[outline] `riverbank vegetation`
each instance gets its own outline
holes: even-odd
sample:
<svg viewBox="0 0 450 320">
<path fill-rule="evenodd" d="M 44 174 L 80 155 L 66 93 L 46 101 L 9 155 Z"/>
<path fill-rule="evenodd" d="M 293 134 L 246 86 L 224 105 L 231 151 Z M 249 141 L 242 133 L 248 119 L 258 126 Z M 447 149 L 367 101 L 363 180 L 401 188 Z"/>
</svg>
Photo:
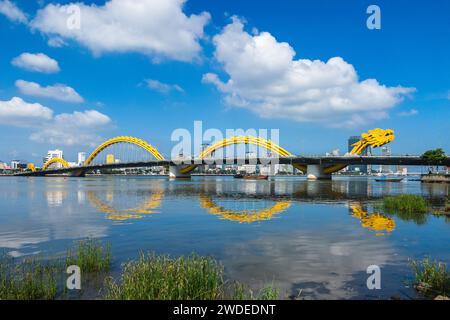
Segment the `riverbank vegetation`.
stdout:
<svg viewBox="0 0 450 320">
<path fill-rule="evenodd" d="M 385 212 L 389 214 L 398 216 L 401 219 L 405 221 L 413 221 L 418 224 L 422 224 L 426 223 L 427 219 L 427 214 L 430 210 L 426 201 L 422 196 L 405 194 L 400 195 L 384 197 L 379 207 Z"/>
<path fill-rule="evenodd" d="M 264 288 L 255 298 L 252 292 L 239 283 L 228 283 L 224 281 L 223 268 L 217 261 L 209 257 L 202 257 L 195 254 L 187 257 L 171 258 L 167 256 L 158 256 L 154 254 L 141 254 L 137 260 L 125 264 L 121 277 L 118 282 L 111 278 L 106 282 L 105 299 L 136 300 L 210 300 L 233 299 L 278 299 L 278 291 L 270 287 Z"/>
<path fill-rule="evenodd" d="M 109 271 L 110 267 L 111 257 L 110 247 L 109 243 L 104 246 L 96 240 L 89 239 L 91 240 L 79 241 L 74 250 L 73 248 L 68 249 L 66 260 L 66 266 L 72 265 L 76 265 L 85 272 L 105 272 Z"/>
<path fill-rule="evenodd" d="M 411 212 L 426 213 L 428 210 L 428 206 L 426 200 L 421 196 L 416 195 L 402 194 L 403 195 L 390 196 L 383 198 L 383 208 L 389 211 L 402 212 Z"/>
<path fill-rule="evenodd" d="M 95 240 L 88 239 L 76 242 L 74 246 L 68 250 L 66 255 L 62 257 L 51 258 L 38 256 L 26 258 L 21 260 L 13 258 L 5 254 L 0 255 L 0 300 L 32 300 L 41 299 L 48 300 L 66 297 L 67 291 L 65 285 L 65 281 L 67 277 L 66 270 L 68 266 L 73 265 L 79 266 L 85 278 L 89 279 L 109 270 L 110 264 L 110 250 L 108 245 L 103 246 Z"/>
<path fill-rule="evenodd" d="M 67 278 L 66 270 L 69 265 L 76 265 L 80 267 L 81 273 L 82 288 L 94 288 L 94 295 L 89 298 L 100 299 L 141 300 L 145 299 L 156 300 L 179 299 L 195 300 L 246 299 L 254 299 L 271 300 L 279 298 L 279 292 L 271 286 L 267 286 L 255 293 L 242 283 L 225 280 L 223 266 L 213 258 L 196 255 L 184 256 L 173 258 L 165 255 L 147 254 L 141 253 L 138 259 L 125 263 L 118 277 L 114 278 L 109 272 L 111 267 L 111 252 L 109 244 L 103 245 L 95 240 L 85 240 L 76 243 L 74 247 L 70 248 L 63 257 L 53 258 L 38 257 L 21 259 L 15 259 L 5 254 L 0 256 L 0 300 L 22 300 L 83 298 L 82 291 L 74 295 L 69 293 L 65 286 Z"/>
<path fill-rule="evenodd" d="M 58 267 L 54 264 L 45 264 L 33 259 L 26 259 L 20 263 L 15 263 L 14 259 L 4 254 L 0 258 L 0 300 L 23 300 L 46 299 L 55 299 L 57 292 L 57 281 L 55 277 Z"/>
<path fill-rule="evenodd" d="M 440 162 L 445 160 L 447 157 L 444 150 L 441 148 L 437 148 L 439 149 L 428 150 L 424 152 L 420 157 L 430 163 Z M 437 164 L 436 166 L 436 172 L 438 172 L 438 170 L 439 166 Z"/>
<path fill-rule="evenodd" d="M 450 271 L 447 271 L 446 264 L 439 262 L 430 260 L 428 257 L 421 261 L 412 261 L 411 265 L 414 275 L 414 280 L 413 282 L 415 289 L 428 298 L 445 297 L 450 297 Z"/>
</svg>

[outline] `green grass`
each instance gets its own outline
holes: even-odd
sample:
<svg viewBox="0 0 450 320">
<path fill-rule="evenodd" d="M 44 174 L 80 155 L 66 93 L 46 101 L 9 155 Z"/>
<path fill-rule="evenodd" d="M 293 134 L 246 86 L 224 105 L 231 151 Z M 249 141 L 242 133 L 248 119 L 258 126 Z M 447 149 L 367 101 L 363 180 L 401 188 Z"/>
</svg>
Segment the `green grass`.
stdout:
<svg viewBox="0 0 450 320">
<path fill-rule="evenodd" d="M 418 224 L 422 224 L 426 223 L 427 219 L 426 213 L 429 211 L 429 208 L 426 201 L 423 197 L 416 195 L 398 195 L 394 196 L 390 196 L 383 198 L 381 206 L 386 213 L 393 214 L 405 221 L 413 221 Z"/>
<path fill-rule="evenodd" d="M 110 244 L 103 246 L 96 240 L 90 239 L 85 240 L 79 241 L 74 249 L 72 248 L 68 250 L 66 260 L 66 266 L 75 265 L 79 266 L 82 272 L 105 272 L 109 271 L 111 259 Z"/>
<path fill-rule="evenodd" d="M 31 300 L 44 299 L 46 300 L 55 299 L 57 295 L 57 281 L 55 278 L 56 271 L 59 267 L 55 264 L 46 264 L 33 259 L 27 259 L 18 264 L 13 259 L 3 254 L 0 258 L 0 300 Z"/>
<path fill-rule="evenodd" d="M 255 295 L 253 291 L 249 289 L 243 284 L 238 282 L 235 282 L 230 285 L 225 287 L 221 298 L 225 299 L 234 300 L 277 300 L 280 298 L 280 294 L 279 290 L 273 287 L 273 285 L 267 285 L 258 291 L 260 292 Z"/>
<path fill-rule="evenodd" d="M 67 251 L 67 255 L 59 258 L 30 258 L 19 260 L 12 258 L 5 254 L 0 256 L 0 299 L 18 300 L 55 299 L 81 298 L 80 292 L 69 292 L 66 288 L 66 268 L 70 265 L 76 265 L 80 267 L 82 274 L 82 288 L 86 288 L 91 276 L 99 277 L 100 281 L 93 286 L 101 291 L 95 298 L 117 299 L 124 300 L 130 299 L 137 300 L 175 300 L 184 299 L 188 300 L 253 299 L 271 300 L 279 298 L 279 292 L 271 286 L 266 286 L 256 294 L 244 285 L 238 282 L 229 282 L 224 280 L 224 269 L 222 265 L 212 258 L 200 256 L 196 254 L 174 258 L 165 255 L 145 254 L 141 253 L 138 259 L 125 264 L 119 278 L 115 279 L 109 276 L 110 262 L 111 258 L 109 245 L 104 246 L 95 240 L 85 240 L 79 242 Z"/>
<path fill-rule="evenodd" d="M 439 295 L 450 297 L 450 272 L 446 268 L 446 264 L 435 261 L 431 261 L 428 257 L 423 260 L 421 261 L 412 261 L 411 266 L 413 270 L 415 279 L 414 280 L 414 285 L 417 290 L 425 295 L 425 296 L 433 298 Z"/>
<path fill-rule="evenodd" d="M 426 201 L 423 197 L 416 195 L 408 195 L 404 195 L 388 196 L 383 199 L 383 207 L 388 210 L 406 212 L 416 212 L 425 213 L 429 211 L 428 206 Z"/>
<path fill-rule="evenodd" d="M 137 261 L 126 262 L 119 283 L 111 278 L 106 281 L 104 299 L 132 300 L 205 300 L 234 299 L 239 300 L 253 298 L 253 293 L 238 282 L 228 285 L 223 278 L 223 267 L 215 259 L 193 255 L 173 259 L 168 256 L 158 256 L 154 254 L 141 254 Z M 264 288 L 258 296 L 257 299 L 278 299 L 278 293 L 275 289 Z"/>
<path fill-rule="evenodd" d="M 50 258 L 40 257 L 26 258 L 22 260 L 17 260 L 5 254 L 0 254 L 0 300 L 50 300 L 58 298 L 63 298 L 67 292 L 65 279 L 67 279 L 66 268 L 70 265 L 78 265 L 82 271 L 94 274 L 101 272 L 108 271 L 110 266 L 110 249 L 109 245 L 103 246 L 95 240 L 85 240 L 77 243 L 75 247 L 68 250 L 66 257 L 60 258 Z M 88 277 L 82 277 L 82 283 L 86 284 Z"/>
<path fill-rule="evenodd" d="M 280 295 L 280 294 L 279 290 L 270 285 L 263 287 L 260 291 L 256 299 L 261 300 L 275 300 L 279 299 Z"/>
</svg>

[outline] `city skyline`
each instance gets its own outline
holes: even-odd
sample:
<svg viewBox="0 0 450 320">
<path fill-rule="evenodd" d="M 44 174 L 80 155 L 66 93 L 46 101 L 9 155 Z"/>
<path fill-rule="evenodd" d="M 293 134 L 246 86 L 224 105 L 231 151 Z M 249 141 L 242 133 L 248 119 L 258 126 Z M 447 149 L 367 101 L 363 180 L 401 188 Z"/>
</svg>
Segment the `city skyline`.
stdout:
<svg viewBox="0 0 450 320">
<path fill-rule="evenodd" d="M 76 161 L 78 151 L 90 153 L 98 143 L 114 136 L 129 135 L 144 139 L 167 155 L 175 143 L 170 141 L 171 133 L 178 128 L 192 129 L 194 120 L 202 120 L 206 128 L 218 128 L 224 132 L 228 128 L 276 128 L 280 130 L 280 144 L 297 155 L 324 154 L 334 149 L 347 150 L 347 138 L 376 127 L 395 129 L 396 140 L 391 143 L 394 153 L 420 154 L 430 148 L 450 149 L 447 118 L 450 114 L 450 70 L 448 34 L 450 23 L 444 9 L 436 10 L 437 4 L 379 1 L 382 23 L 380 30 L 369 30 L 366 25 L 368 3 L 353 1 L 338 4 L 328 1 L 295 3 L 281 2 L 277 8 L 267 3 L 246 3 L 231 0 L 225 3 L 206 3 L 198 0 L 180 1 L 170 0 L 164 6 L 156 1 L 142 1 L 142 14 L 137 14 L 123 1 L 85 1 L 81 3 L 81 24 L 79 30 L 72 32 L 54 21 L 68 14 L 45 1 L 0 1 L 0 36 L 5 46 L 0 56 L 0 159 L 7 162 L 17 159 L 38 163 L 49 149 L 64 149 L 67 160 Z M 133 41 L 99 39 L 93 31 L 120 32 Z M 131 19 L 145 34 L 122 28 L 120 19 Z M 160 34 L 160 27 L 170 19 L 174 20 L 173 26 Z M 121 17 L 114 16 L 113 8 L 121 8 Z M 59 1 L 62 7 L 68 9 L 69 1 Z M 113 22 L 102 26 L 101 17 Z M 154 18 L 155 27 L 145 21 Z M 181 32 L 187 38 L 175 38 Z M 289 75 L 299 73 L 300 79 Z M 97 12 L 93 4 L 103 10 Z M 160 19 L 153 17 L 156 10 Z"/>
</svg>

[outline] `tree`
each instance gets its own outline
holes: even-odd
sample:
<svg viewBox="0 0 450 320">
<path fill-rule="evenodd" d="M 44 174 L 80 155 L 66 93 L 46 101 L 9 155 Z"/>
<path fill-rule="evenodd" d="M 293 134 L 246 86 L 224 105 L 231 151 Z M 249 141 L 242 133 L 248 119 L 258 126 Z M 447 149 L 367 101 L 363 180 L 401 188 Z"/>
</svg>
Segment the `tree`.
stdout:
<svg viewBox="0 0 450 320">
<path fill-rule="evenodd" d="M 441 148 L 437 148 L 439 149 L 429 150 L 428 150 L 422 154 L 421 158 L 429 162 L 430 163 L 434 162 L 438 162 L 442 161 L 446 159 L 446 155 L 443 149 Z M 438 171 L 438 165 L 436 165 L 436 171 Z"/>
</svg>

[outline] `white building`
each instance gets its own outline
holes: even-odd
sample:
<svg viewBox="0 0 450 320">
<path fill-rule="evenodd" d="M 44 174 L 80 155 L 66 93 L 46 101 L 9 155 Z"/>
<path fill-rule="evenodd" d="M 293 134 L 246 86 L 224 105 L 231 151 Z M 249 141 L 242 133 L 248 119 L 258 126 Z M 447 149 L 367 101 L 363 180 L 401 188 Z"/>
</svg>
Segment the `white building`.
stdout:
<svg viewBox="0 0 450 320">
<path fill-rule="evenodd" d="M 11 163 L 11 169 L 16 170 L 14 169 L 19 169 L 20 161 L 18 160 L 12 160 Z"/>
<path fill-rule="evenodd" d="M 86 160 L 86 153 L 84 152 L 78 152 L 78 160 L 77 162 L 78 166 L 82 166 Z"/>
</svg>

